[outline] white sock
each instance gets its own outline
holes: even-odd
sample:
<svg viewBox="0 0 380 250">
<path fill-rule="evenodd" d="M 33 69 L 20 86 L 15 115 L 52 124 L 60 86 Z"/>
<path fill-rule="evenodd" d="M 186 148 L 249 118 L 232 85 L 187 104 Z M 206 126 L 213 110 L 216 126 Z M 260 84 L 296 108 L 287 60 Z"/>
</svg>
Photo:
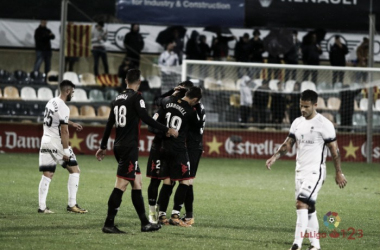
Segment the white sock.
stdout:
<svg viewBox="0 0 380 250">
<path fill-rule="evenodd" d="M 159 212 L 159 217 L 164 216 L 166 216 L 166 212 L 160 211 Z"/>
<path fill-rule="evenodd" d="M 77 190 L 78 192 L 79 176 L 81 174 L 77 173 L 72 173 L 74 174 L 69 174 L 68 185 L 68 205 L 71 207 L 75 206 L 77 204 L 76 200 Z"/>
<path fill-rule="evenodd" d="M 297 244 L 299 248 L 301 248 L 303 239 L 305 237 L 305 233 L 308 223 L 308 209 L 298 209 L 297 212 L 297 218 L 295 234 L 295 239 L 293 244 Z"/>
<path fill-rule="evenodd" d="M 51 179 L 43 175 L 42 174 L 41 180 L 39 184 L 39 209 L 44 210 L 46 209 L 46 200 L 48 192 Z"/>
<path fill-rule="evenodd" d="M 320 247 L 320 243 L 319 236 L 317 239 L 317 235 L 319 232 L 319 224 L 316 211 L 314 213 L 308 214 L 308 221 L 307 230 L 309 234 L 311 237 L 309 238 L 310 240 L 311 245 L 319 249 Z"/>
<path fill-rule="evenodd" d="M 149 209 L 151 213 L 156 213 L 156 205 L 154 206 L 149 205 Z"/>
<path fill-rule="evenodd" d="M 172 215 L 176 215 L 180 216 L 180 211 L 176 210 L 172 210 Z"/>
</svg>

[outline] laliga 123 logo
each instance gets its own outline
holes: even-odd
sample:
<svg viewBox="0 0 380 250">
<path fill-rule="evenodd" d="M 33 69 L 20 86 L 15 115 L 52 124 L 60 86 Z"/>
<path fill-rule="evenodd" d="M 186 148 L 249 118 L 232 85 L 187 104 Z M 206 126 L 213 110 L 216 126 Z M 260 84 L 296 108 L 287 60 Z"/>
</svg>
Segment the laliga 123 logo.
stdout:
<svg viewBox="0 0 380 250">
<path fill-rule="evenodd" d="M 338 227 L 341 220 L 338 214 L 339 213 L 329 211 L 329 212 L 325 214 L 323 218 L 324 224 L 324 225 L 330 229 L 334 229 Z"/>
</svg>

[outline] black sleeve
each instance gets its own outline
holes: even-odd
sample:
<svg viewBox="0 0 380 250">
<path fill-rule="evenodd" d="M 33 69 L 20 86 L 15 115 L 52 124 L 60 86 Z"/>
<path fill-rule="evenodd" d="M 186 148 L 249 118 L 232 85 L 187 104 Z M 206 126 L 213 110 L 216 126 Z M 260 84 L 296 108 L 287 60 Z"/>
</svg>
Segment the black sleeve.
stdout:
<svg viewBox="0 0 380 250">
<path fill-rule="evenodd" d="M 205 124 L 206 120 L 206 115 L 205 110 L 202 104 L 200 103 L 199 103 L 194 106 L 194 107 L 199 118 L 200 118 L 200 122 L 198 123 L 200 126 L 200 128 L 204 129 Z"/>
<path fill-rule="evenodd" d="M 166 132 L 170 129 L 165 126 L 157 122 L 151 117 L 148 114 L 145 107 L 145 102 L 140 93 L 138 95 L 135 102 L 135 107 L 139 116 L 141 120 L 149 126 L 151 126 L 156 129 L 158 129 L 162 131 L 166 134 Z"/>
<path fill-rule="evenodd" d="M 170 96 L 175 92 L 174 89 L 172 89 L 167 92 L 158 97 L 154 100 L 154 105 L 161 107 L 162 105 L 162 101 L 165 97 Z"/>
<path fill-rule="evenodd" d="M 112 129 L 115 123 L 115 116 L 113 110 L 113 104 L 111 104 L 111 111 L 109 115 L 108 121 L 107 122 L 106 127 L 104 131 L 103 137 L 102 139 L 100 148 L 102 149 L 106 149 L 107 147 L 107 143 Z"/>
<path fill-rule="evenodd" d="M 164 123 L 164 118 L 163 120 L 164 114 L 164 113 L 163 109 L 160 108 L 153 117 L 153 119 L 162 124 Z M 163 137 L 164 135 L 164 133 L 160 130 L 156 129 L 151 126 L 148 126 L 148 131 L 156 135 Z"/>
</svg>

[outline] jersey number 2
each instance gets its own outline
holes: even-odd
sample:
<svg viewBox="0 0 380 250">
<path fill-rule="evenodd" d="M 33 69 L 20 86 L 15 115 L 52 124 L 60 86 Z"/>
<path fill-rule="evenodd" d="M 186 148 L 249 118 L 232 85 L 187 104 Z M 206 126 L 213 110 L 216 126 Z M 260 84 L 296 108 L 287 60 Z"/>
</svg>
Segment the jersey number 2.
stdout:
<svg viewBox="0 0 380 250">
<path fill-rule="evenodd" d="M 126 119 L 127 112 L 127 108 L 123 105 L 121 106 L 115 106 L 114 109 L 115 119 L 115 123 L 116 127 L 125 127 L 125 126 L 127 122 L 127 117 Z"/>
</svg>

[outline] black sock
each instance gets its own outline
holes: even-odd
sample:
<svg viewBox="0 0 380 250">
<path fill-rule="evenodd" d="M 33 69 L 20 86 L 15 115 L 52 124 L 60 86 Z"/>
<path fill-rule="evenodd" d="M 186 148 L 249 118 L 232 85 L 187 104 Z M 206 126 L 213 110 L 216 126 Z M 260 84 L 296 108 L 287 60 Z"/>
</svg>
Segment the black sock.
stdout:
<svg viewBox="0 0 380 250">
<path fill-rule="evenodd" d="M 194 198 L 193 187 L 194 186 L 190 185 L 187 191 L 186 195 L 185 202 L 186 218 L 193 218 L 193 204 Z"/>
<path fill-rule="evenodd" d="M 157 203 L 158 190 L 161 182 L 161 180 L 152 178 L 150 182 L 150 184 L 148 188 L 148 201 L 150 206 L 155 206 Z"/>
<path fill-rule="evenodd" d="M 114 220 L 117 214 L 119 208 L 121 204 L 122 200 L 123 191 L 117 188 L 114 188 L 109 198 L 108 205 L 108 211 L 106 220 L 104 226 L 109 227 L 115 226 L 114 225 Z"/>
<path fill-rule="evenodd" d="M 158 201 L 159 207 L 159 211 L 166 212 L 173 187 L 172 185 L 163 184 L 159 194 L 159 203 Z"/>
<path fill-rule="evenodd" d="M 179 185 L 176 191 L 174 198 L 174 203 L 173 210 L 175 210 L 180 211 L 184 203 L 186 196 L 187 191 L 189 187 L 188 185 L 183 184 L 179 184 Z"/>
<path fill-rule="evenodd" d="M 146 216 L 145 211 L 144 202 L 141 189 L 139 190 L 132 190 L 131 193 L 132 202 L 139 217 L 141 222 L 142 227 L 143 226 L 149 223 L 149 221 Z"/>
</svg>

